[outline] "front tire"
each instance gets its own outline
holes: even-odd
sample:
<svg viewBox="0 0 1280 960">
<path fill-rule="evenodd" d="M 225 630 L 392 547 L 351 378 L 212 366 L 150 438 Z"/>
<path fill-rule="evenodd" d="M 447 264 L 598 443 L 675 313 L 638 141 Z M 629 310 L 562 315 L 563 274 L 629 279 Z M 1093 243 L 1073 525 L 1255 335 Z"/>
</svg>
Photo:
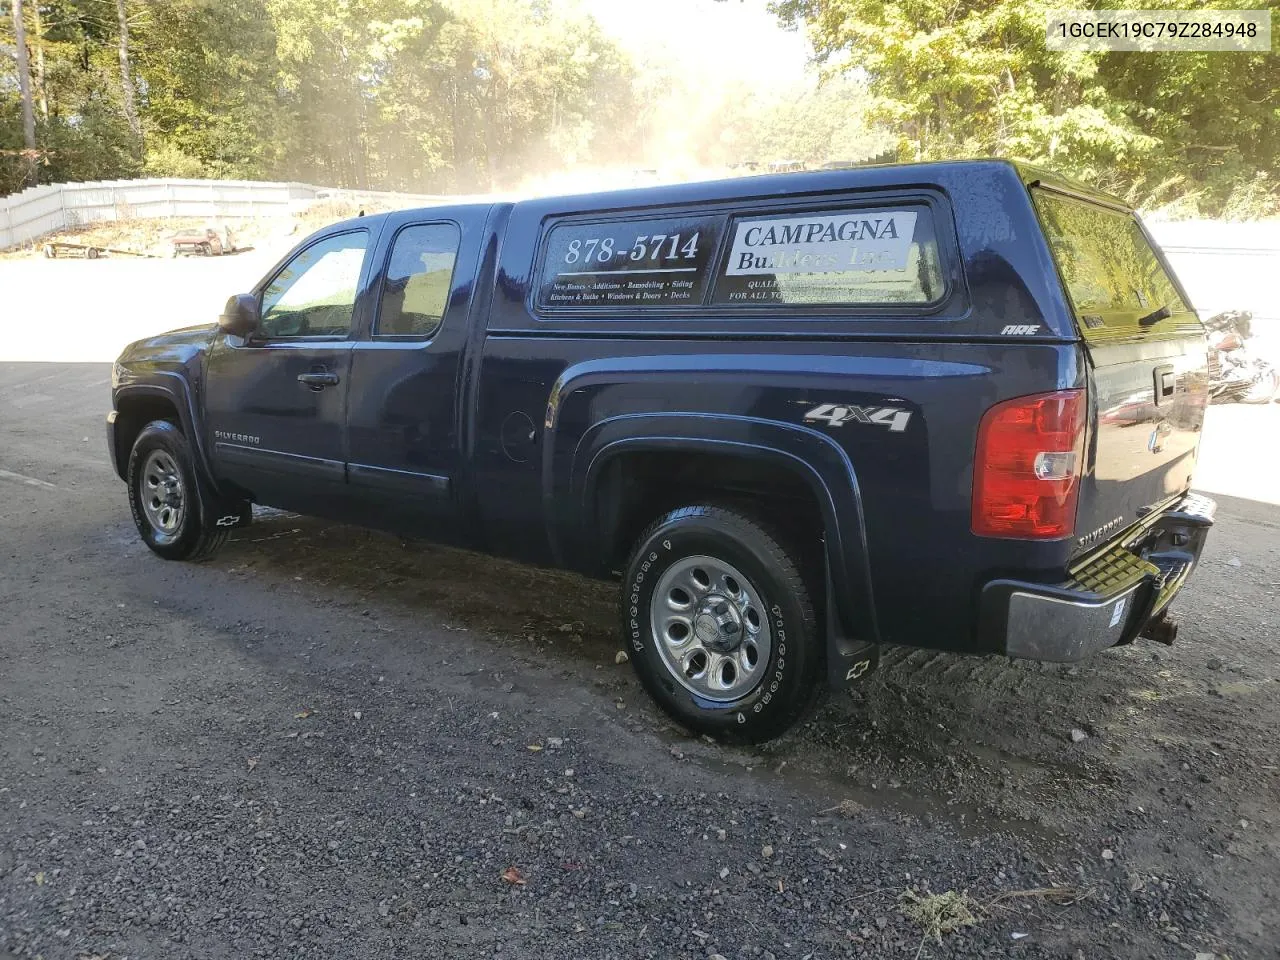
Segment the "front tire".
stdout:
<svg viewBox="0 0 1280 960">
<path fill-rule="evenodd" d="M 230 526 L 219 526 L 220 514 L 234 514 L 239 508 L 219 510 L 197 474 L 188 441 L 176 425 L 159 419 L 150 423 L 139 433 L 130 455 L 127 476 L 132 516 L 143 541 L 157 555 L 170 560 L 201 560 L 209 558 L 229 538 Z"/>
<path fill-rule="evenodd" d="M 665 711 L 689 729 L 729 742 L 760 742 L 780 735 L 806 713 L 821 692 L 823 651 L 810 594 L 798 560 L 755 520 L 734 510 L 710 506 L 688 506 L 662 516 L 641 535 L 624 571 L 622 606 L 623 630 L 631 661 L 644 687 Z"/>
</svg>

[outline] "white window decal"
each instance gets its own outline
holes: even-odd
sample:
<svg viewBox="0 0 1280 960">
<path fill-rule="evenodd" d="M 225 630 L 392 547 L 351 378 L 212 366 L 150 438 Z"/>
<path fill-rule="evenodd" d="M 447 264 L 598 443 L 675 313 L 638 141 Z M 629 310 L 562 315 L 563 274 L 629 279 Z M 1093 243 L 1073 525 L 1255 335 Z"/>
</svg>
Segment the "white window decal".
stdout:
<svg viewBox="0 0 1280 960">
<path fill-rule="evenodd" d="M 852 211 L 836 216 L 803 216 L 741 222 L 737 225 L 730 257 L 724 273 L 728 276 L 766 275 L 906 269 L 917 213 L 907 211 Z"/>
</svg>

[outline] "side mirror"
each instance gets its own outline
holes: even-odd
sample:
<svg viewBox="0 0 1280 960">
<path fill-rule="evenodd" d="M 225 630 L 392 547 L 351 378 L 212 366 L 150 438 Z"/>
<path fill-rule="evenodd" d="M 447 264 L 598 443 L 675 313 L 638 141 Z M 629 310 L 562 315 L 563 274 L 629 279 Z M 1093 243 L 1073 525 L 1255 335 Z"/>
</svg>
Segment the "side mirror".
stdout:
<svg viewBox="0 0 1280 960">
<path fill-rule="evenodd" d="M 218 321 L 218 326 L 223 332 L 243 338 L 247 338 L 259 328 L 260 318 L 256 297 L 250 294 L 238 294 L 229 298 Z"/>
</svg>

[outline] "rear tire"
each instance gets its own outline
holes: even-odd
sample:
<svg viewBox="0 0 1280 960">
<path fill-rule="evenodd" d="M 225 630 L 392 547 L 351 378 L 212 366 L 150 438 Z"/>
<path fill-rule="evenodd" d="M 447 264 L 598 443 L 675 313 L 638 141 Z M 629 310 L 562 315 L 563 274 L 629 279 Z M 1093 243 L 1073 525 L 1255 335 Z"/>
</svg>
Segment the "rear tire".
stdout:
<svg viewBox="0 0 1280 960">
<path fill-rule="evenodd" d="M 127 477 L 132 516 L 142 539 L 151 550 L 167 560 L 207 560 L 227 540 L 232 525 L 219 525 L 218 521 L 240 514 L 243 506 L 216 501 L 197 473 L 188 441 L 178 427 L 169 421 L 157 420 L 146 425 L 136 439 L 128 462 Z"/>
<path fill-rule="evenodd" d="M 704 505 L 679 508 L 658 519 L 640 537 L 623 573 L 622 626 L 632 665 L 645 688 L 665 711 L 689 729 L 728 742 L 760 742 L 781 735 L 807 712 L 822 692 L 823 648 L 809 591 L 798 560 L 754 519 L 731 509 Z"/>
</svg>

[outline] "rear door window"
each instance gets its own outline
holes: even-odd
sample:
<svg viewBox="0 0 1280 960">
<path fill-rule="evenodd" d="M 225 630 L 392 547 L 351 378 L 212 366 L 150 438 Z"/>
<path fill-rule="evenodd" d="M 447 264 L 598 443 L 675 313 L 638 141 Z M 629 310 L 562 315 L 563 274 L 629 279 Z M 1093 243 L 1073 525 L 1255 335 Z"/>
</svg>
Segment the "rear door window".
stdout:
<svg viewBox="0 0 1280 960">
<path fill-rule="evenodd" d="M 395 236 L 382 288 L 379 311 L 375 327 L 375 336 L 382 337 L 425 339 L 433 335 L 441 324 L 448 302 L 454 265 L 457 257 L 460 240 L 459 228 L 453 223 L 414 224 L 403 228 Z"/>
<path fill-rule="evenodd" d="M 1085 336 L 1127 335 L 1156 328 L 1165 323 L 1196 320 L 1132 214 L 1037 189 L 1032 192 L 1048 242 Z M 1168 318 L 1140 322 L 1167 308 Z"/>
<path fill-rule="evenodd" d="M 945 286 L 932 217 L 927 206 L 905 205 L 899 207 L 830 209 L 734 218 L 729 247 L 717 277 L 713 301 L 717 305 L 781 305 L 860 306 L 932 304 L 942 299 Z"/>
</svg>

